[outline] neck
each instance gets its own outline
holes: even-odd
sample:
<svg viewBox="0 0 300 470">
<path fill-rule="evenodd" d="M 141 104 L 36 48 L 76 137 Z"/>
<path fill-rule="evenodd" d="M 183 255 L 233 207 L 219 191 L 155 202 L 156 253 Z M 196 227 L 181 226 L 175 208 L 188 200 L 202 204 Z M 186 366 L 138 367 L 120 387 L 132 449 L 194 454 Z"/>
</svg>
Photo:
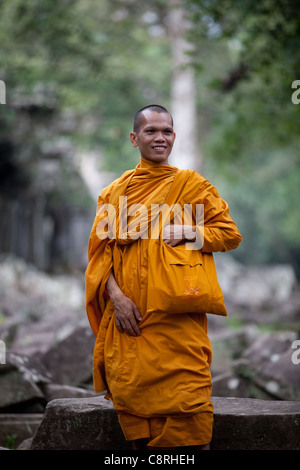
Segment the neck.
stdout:
<svg viewBox="0 0 300 470">
<path fill-rule="evenodd" d="M 169 159 L 166 159 L 162 161 L 156 161 L 150 160 L 146 158 L 141 156 L 140 160 L 141 166 L 156 167 L 158 167 L 162 165 L 169 165 L 168 160 Z"/>
</svg>

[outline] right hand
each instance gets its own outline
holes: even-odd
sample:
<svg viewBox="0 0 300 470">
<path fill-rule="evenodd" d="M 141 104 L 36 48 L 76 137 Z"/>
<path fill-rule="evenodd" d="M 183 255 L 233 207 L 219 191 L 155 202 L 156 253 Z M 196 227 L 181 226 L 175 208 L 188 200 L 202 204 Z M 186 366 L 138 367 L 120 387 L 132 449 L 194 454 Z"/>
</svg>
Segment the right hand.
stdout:
<svg viewBox="0 0 300 470">
<path fill-rule="evenodd" d="M 135 303 L 121 292 L 119 292 L 112 300 L 113 304 L 115 308 L 115 315 L 116 325 L 118 329 L 121 333 L 125 332 L 131 336 L 138 336 L 141 334 L 138 326 L 138 322 L 142 320 L 140 313 Z"/>
<path fill-rule="evenodd" d="M 163 230 L 163 241 L 170 246 L 174 247 L 182 242 L 190 241 L 194 241 L 196 237 L 196 232 L 194 227 L 189 225 L 173 224 L 175 225 L 166 225 Z"/>
</svg>

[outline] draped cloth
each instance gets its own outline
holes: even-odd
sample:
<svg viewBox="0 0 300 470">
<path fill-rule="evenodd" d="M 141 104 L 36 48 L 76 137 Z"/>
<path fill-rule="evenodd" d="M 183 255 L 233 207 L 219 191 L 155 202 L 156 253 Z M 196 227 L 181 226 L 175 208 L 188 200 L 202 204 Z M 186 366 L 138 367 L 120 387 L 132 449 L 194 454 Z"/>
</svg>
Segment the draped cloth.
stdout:
<svg viewBox="0 0 300 470">
<path fill-rule="evenodd" d="M 96 392 L 107 391 L 106 398 L 112 400 L 126 439 L 149 438 L 148 448 L 167 448 L 185 445 L 201 445 L 211 441 L 213 408 L 210 400 L 212 387 L 210 369 L 212 358 L 212 348 L 207 333 L 207 314 L 188 313 L 180 314 L 147 312 L 147 294 L 148 260 L 151 255 L 150 239 L 142 236 L 135 238 L 137 224 L 131 234 L 130 229 L 138 213 L 134 204 L 143 204 L 149 214 L 151 205 L 164 203 L 178 169 L 169 165 L 160 165 L 142 159 L 135 169 L 128 171 L 103 190 L 98 200 L 98 210 L 91 232 L 89 243 L 89 261 L 86 272 L 86 304 L 88 319 L 96 337 L 93 362 L 94 387 Z M 236 248 L 242 239 L 230 216 L 227 203 L 221 199 L 217 191 L 209 182 L 196 172 L 192 172 L 179 199 L 180 204 L 204 204 L 204 240 L 202 251 L 225 251 Z M 141 335 L 137 337 L 118 332 L 114 318 L 114 308 L 106 290 L 106 283 L 112 271 L 122 292 L 134 301 L 140 311 L 142 320 L 139 324 Z M 116 195 L 126 196 L 127 208 L 134 207 L 126 220 L 125 233 L 117 230 L 114 237 L 104 238 L 98 229 L 108 212 L 100 211 L 104 204 L 111 204 L 115 209 L 115 222 L 118 229 L 121 216 Z M 144 217 L 139 225 L 142 233 L 150 221 Z"/>
</svg>

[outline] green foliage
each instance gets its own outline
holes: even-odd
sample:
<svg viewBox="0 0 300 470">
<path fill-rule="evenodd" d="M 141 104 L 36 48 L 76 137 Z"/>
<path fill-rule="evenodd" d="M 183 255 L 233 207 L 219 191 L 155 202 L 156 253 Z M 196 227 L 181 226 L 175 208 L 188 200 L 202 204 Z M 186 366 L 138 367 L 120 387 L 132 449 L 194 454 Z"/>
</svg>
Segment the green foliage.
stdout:
<svg viewBox="0 0 300 470">
<path fill-rule="evenodd" d="M 151 101 L 166 101 L 169 96 L 169 85 L 171 74 L 171 66 L 169 54 L 169 44 L 166 37 L 165 27 L 157 13 L 162 2 L 154 2 L 152 15 L 145 16 L 144 5 L 136 5 L 129 1 L 85 0 L 54 2 L 49 0 L 25 2 L 21 0 L 3 0 L 0 6 L 0 40 L 2 49 L 1 78 L 6 81 L 10 97 L 19 90 L 24 94 L 32 92 L 38 82 L 55 90 L 57 104 L 60 109 L 68 107 L 73 109 L 74 114 L 79 115 L 81 124 L 78 128 L 75 142 L 94 146 L 101 145 L 104 149 L 106 157 L 105 168 L 111 170 L 128 168 L 135 159 L 128 150 L 128 132 L 131 128 L 133 115 L 136 109 Z M 85 116 L 92 122 L 86 126 Z M 6 117 L 2 115 L 2 120 L 6 121 Z"/>
<path fill-rule="evenodd" d="M 215 99 L 225 105 L 223 109 L 230 114 L 230 119 L 226 123 L 222 114 L 214 113 L 217 124 L 222 123 L 224 135 L 223 143 L 231 143 L 236 135 L 237 147 L 243 151 L 249 138 L 246 134 L 247 127 L 251 126 L 251 132 L 256 133 L 254 141 L 262 145 L 262 135 L 269 146 L 295 145 L 299 149 L 298 131 L 300 122 L 300 109 L 291 102 L 292 91 L 291 86 L 293 81 L 299 78 L 300 48 L 299 50 L 300 23 L 297 4 L 292 0 L 282 0 L 275 2 L 271 0 L 263 0 L 259 2 L 253 2 L 249 0 L 232 2 L 228 0 L 223 2 L 196 0 L 186 0 L 194 24 L 188 37 L 196 44 L 194 60 L 202 64 L 210 75 L 210 85 L 215 93 L 208 93 L 211 100 Z M 204 42 L 214 45 L 213 56 L 203 63 L 202 49 L 196 46 Z M 221 61 L 221 67 L 214 76 L 213 61 Z M 222 49 L 225 53 L 224 57 L 220 57 L 218 50 Z M 232 156 L 232 148 L 229 144 L 230 153 L 226 156 Z"/>
<path fill-rule="evenodd" d="M 15 434 L 11 434 L 13 435 L 8 435 L 6 436 L 6 440 L 5 447 L 9 449 L 10 450 L 15 450 L 16 448 L 16 441 L 17 435 Z"/>
<path fill-rule="evenodd" d="M 208 175 L 214 175 L 218 187 L 222 187 L 222 194 L 230 203 L 231 210 L 242 232 L 244 238 L 237 255 L 247 262 L 290 262 L 300 273 L 299 216 L 300 176 L 299 171 L 300 141 L 299 137 L 300 119 L 300 107 L 291 102 L 293 80 L 299 79 L 300 50 L 299 46 L 300 24 L 297 4 L 291 0 L 253 2 L 249 0 L 244 1 L 187 0 L 186 2 L 192 21 L 192 27 L 188 37 L 195 45 L 194 62 L 202 66 L 202 74 L 199 85 L 199 116 L 206 126 L 199 142 L 206 156 L 205 168 Z M 204 53 L 203 45 L 208 45 L 209 53 Z"/>
<path fill-rule="evenodd" d="M 7 105 L 0 107 L 0 140 L 11 139 L 15 142 L 13 157 L 2 156 L 1 168 L 14 167 L 11 182 L 22 188 L 34 187 L 35 176 L 44 155 L 42 146 L 59 138 L 70 140 L 77 146 L 102 149 L 101 167 L 105 170 L 122 171 L 137 164 L 138 156 L 128 140 L 134 111 L 150 102 L 158 102 L 169 107 L 173 68 L 168 30 L 168 14 L 171 4 L 166 0 L 135 1 L 129 0 L 62 0 L 58 3 L 51 0 L 3 0 L 0 4 L 0 38 L 1 48 L 0 79 L 5 81 L 7 89 Z M 299 199 L 299 150 L 300 106 L 292 103 L 292 82 L 300 78 L 299 17 L 297 4 L 292 0 L 264 0 L 257 2 L 249 0 L 182 0 L 192 21 L 188 37 L 194 46 L 190 59 L 196 75 L 198 94 L 198 132 L 199 144 L 205 160 L 203 172 L 222 189 L 221 193 L 228 201 L 244 237 L 237 254 L 247 261 L 291 261 L 300 264 L 299 219 L 297 207 Z M 62 166 L 56 192 L 50 192 L 53 205 L 71 201 L 83 206 L 87 199 L 86 192 L 76 190 L 80 183 L 76 171 L 66 160 Z M 75 125 L 70 131 L 59 127 L 56 121 L 63 120 L 66 111 L 74 117 Z M 24 104 L 30 115 L 24 121 Z"/>
</svg>

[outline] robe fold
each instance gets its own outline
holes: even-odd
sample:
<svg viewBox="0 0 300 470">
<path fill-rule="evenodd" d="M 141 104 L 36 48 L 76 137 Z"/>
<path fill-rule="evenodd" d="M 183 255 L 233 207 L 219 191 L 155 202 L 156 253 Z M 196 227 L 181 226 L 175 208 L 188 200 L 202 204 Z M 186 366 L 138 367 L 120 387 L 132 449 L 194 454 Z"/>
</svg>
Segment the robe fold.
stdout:
<svg viewBox="0 0 300 470">
<path fill-rule="evenodd" d="M 207 314 L 188 313 L 180 314 L 147 312 L 147 299 L 148 259 L 152 255 L 150 239 L 142 235 L 149 227 L 149 214 L 153 204 L 160 205 L 164 203 L 178 169 L 172 166 L 156 164 L 142 159 L 135 169 L 128 171 L 103 190 L 98 200 L 98 209 L 91 232 L 89 243 L 89 261 L 86 271 L 86 305 L 88 318 L 96 338 L 94 351 L 93 368 L 94 387 L 96 392 L 107 391 L 106 398 L 111 399 L 118 414 L 126 439 L 150 438 L 149 448 L 165 448 L 181 445 L 200 445 L 210 442 L 212 430 L 211 380 L 210 367 L 212 359 L 212 348 L 207 333 Z M 241 235 L 230 216 L 227 203 L 221 199 L 216 189 L 204 177 L 192 171 L 176 203 L 182 204 L 204 204 L 204 227 L 203 252 L 226 251 L 236 248 L 241 240 Z M 141 335 L 135 338 L 117 330 L 114 315 L 114 308 L 106 290 L 106 283 L 112 271 L 122 292 L 136 303 L 143 319 L 139 324 Z M 104 204 L 109 204 L 115 208 L 113 212 L 115 227 L 114 237 L 105 236 L 101 224 L 107 215 Z M 131 208 L 127 220 L 121 220 L 122 231 L 119 230 L 121 216 L 118 203 L 120 194 L 126 197 L 127 208 Z M 147 209 L 148 216 L 138 211 L 140 203 Z M 185 433 L 178 435 L 179 422 Z M 136 237 L 138 225 L 141 235 Z"/>
</svg>

